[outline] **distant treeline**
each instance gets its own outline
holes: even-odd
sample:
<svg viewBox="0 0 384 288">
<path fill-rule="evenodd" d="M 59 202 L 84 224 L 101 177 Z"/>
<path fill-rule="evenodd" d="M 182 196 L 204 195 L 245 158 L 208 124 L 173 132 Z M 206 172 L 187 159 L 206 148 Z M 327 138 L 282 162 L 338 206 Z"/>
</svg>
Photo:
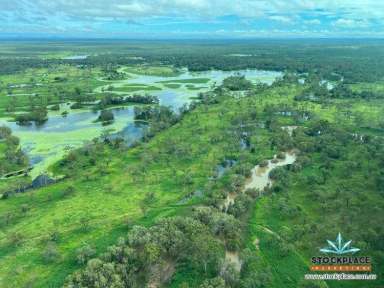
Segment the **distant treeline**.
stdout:
<svg viewBox="0 0 384 288">
<path fill-rule="evenodd" d="M 192 71 L 202 71 L 211 69 L 228 70 L 235 70 L 253 68 L 268 70 L 289 71 L 303 73 L 314 71 L 323 79 L 334 80 L 344 79 L 344 83 L 372 82 L 384 79 L 384 43 L 380 41 L 347 41 L 335 40 L 323 41 L 317 40 L 295 41 L 257 41 L 191 42 L 171 42 L 163 43 L 151 42 L 133 43 L 119 43 L 119 47 L 113 47 L 111 54 L 105 54 L 101 48 L 107 49 L 108 44 L 94 42 L 88 49 L 98 51 L 97 55 L 75 60 L 59 59 L 20 58 L 6 59 L 0 59 L 0 73 L 14 73 L 30 67 L 46 67 L 50 65 L 67 64 L 108 67 L 115 65 L 131 65 L 145 62 L 150 63 L 160 63 L 172 65 L 179 67 L 187 67 Z"/>
</svg>

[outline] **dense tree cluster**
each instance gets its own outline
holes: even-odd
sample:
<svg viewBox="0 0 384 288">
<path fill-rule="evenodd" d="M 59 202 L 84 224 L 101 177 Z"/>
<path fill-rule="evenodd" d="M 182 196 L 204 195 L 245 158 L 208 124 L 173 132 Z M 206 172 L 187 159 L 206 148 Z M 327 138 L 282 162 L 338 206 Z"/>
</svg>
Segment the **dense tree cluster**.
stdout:
<svg viewBox="0 0 384 288">
<path fill-rule="evenodd" d="M 171 126 L 177 123 L 182 117 L 182 113 L 178 114 L 173 110 L 169 107 L 164 106 L 160 105 L 161 106 L 134 106 L 134 119 L 137 121 L 142 121 L 146 122 L 150 124 L 149 131 L 148 129 L 145 137 L 151 137 L 158 132 Z"/>
<path fill-rule="evenodd" d="M 105 93 L 105 94 L 96 107 L 97 109 L 101 109 L 105 108 L 109 106 L 117 105 L 121 105 L 130 103 L 135 104 L 157 104 L 159 103 L 159 99 L 155 96 L 150 95 L 148 94 L 142 95 L 138 94 L 134 94 L 129 96 L 115 96 L 114 94 L 110 93 Z"/>
<path fill-rule="evenodd" d="M 42 124 L 48 120 L 47 113 L 48 115 L 47 109 L 44 107 L 38 107 L 34 109 L 33 110 L 33 111 L 27 113 L 17 114 L 16 113 L 15 120 L 18 125 L 30 125 L 32 121 L 33 122 L 37 125 L 41 125 Z"/>
<path fill-rule="evenodd" d="M 246 79 L 244 75 L 234 75 L 236 76 L 231 76 L 223 80 L 223 87 L 233 91 L 249 90 L 252 86 L 252 82 Z"/>
<path fill-rule="evenodd" d="M 124 77 L 115 70 L 118 65 L 132 65 L 140 63 L 157 63 L 161 62 L 183 68 L 187 67 L 192 71 L 203 71 L 214 69 L 229 71 L 253 68 L 268 70 L 283 71 L 287 70 L 299 73 L 314 72 L 322 78 L 330 80 L 338 80 L 343 79 L 345 83 L 368 82 L 380 81 L 384 78 L 383 65 L 383 56 L 382 41 L 365 39 L 363 43 L 357 40 L 328 40 L 328 42 L 317 40 L 298 41 L 294 40 L 266 41 L 261 42 L 255 41 L 234 41 L 230 42 L 214 41 L 210 42 L 208 47 L 206 42 L 195 41 L 194 43 L 168 42 L 155 41 L 146 43 L 134 44 L 121 41 L 112 45 L 108 45 L 102 41 L 94 41 L 87 43 L 77 43 L 90 46 L 98 55 L 91 55 L 84 59 L 43 59 L 27 57 L 18 57 L 0 59 L 0 73 L 5 74 L 19 72 L 29 68 L 49 67 L 60 64 L 77 65 L 81 67 L 102 67 L 105 74 L 113 79 Z M 46 49 L 56 49 L 55 45 Z M 103 51 L 107 46 L 109 53 Z M 239 57 L 235 55 L 244 55 L 244 57 Z M 27 56 L 28 48 L 25 49 Z"/>
<path fill-rule="evenodd" d="M 19 139 L 15 136 L 13 136 L 10 128 L 4 126 L 0 126 L 0 176 L 9 172 L 25 167 L 28 163 L 28 159 L 24 153 L 20 148 L 19 143 Z"/>
<path fill-rule="evenodd" d="M 320 80 L 317 78 L 306 82 L 307 86 L 301 94 L 296 96 L 294 100 L 303 101 L 311 101 L 315 102 L 322 103 L 326 102 L 332 99 L 349 99 L 358 98 L 366 100 L 379 99 L 384 98 L 384 93 L 377 91 L 367 90 L 355 91 L 351 89 L 349 85 L 348 85 L 343 82 L 339 82 L 331 88 L 328 87 L 329 83 Z M 307 81 L 310 78 L 306 78 Z"/>
<path fill-rule="evenodd" d="M 209 227 L 194 218 L 184 217 L 176 217 L 162 220 L 157 224 L 150 228 L 146 228 L 141 226 L 134 226 L 126 239 L 120 239 L 117 245 L 111 247 L 98 259 L 93 259 L 88 262 L 85 270 L 76 273 L 68 279 L 65 287 L 138 287 L 144 283 L 148 282 L 157 277 L 164 265 L 175 265 L 187 260 L 190 264 L 203 271 L 218 271 L 223 251 L 222 244 L 216 240 L 210 231 Z"/>
<path fill-rule="evenodd" d="M 99 115 L 97 121 L 99 121 L 103 123 L 103 125 L 107 125 L 112 123 L 114 120 L 114 115 L 112 111 L 110 110 L 101 110 Z"/>
</svg>

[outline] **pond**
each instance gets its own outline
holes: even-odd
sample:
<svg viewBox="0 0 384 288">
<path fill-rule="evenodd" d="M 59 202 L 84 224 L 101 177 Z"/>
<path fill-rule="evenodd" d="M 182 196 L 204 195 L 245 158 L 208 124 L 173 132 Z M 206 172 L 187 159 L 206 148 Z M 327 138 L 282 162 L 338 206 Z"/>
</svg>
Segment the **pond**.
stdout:
<svg viewBox="0 0 384 288">
<path fill-rule="evenodd" d="M 62 158 L 68 150 L 80 147 L 85 142 L 99 136 L 107 129 L 124 137 L 126 141 L 130 143 L 141 138 L 144 127 L 136 125 L 134 121 L 133 107 L 116 108 L 112 109 L 115 117 L 115 122 L 107 127 L 98 122 L 94 122 L 100 113 L 87 110 L 70 110 L 68 104 L 61 104 L 59 112 L 49 111 L 48 121 L 41 125 L 19 126 L 14 122 L 10 122 L 6 119 L 0 119 L 0 125 L 5 125 L 11 128 L 14 135 L 20 138 L 21 147 L 28 155 L 34 168 L 31 173 L 33 178 L 47 169 L 49 165 Z M 201 92 L 207 91 L 213 83 L 220 84 L 227 77 L 239 73 L 246 76 L 250 81 L 257 82 L 271 83 L 282 74 L 277 72 L 255 70 L 227 71 L 219 71 L 215 70 L 195 73 L 184 70 L 180 75 L 173 77 L 138 75 L 126 72 L 128 79 L 112 81 L 105 81 L 105 85 L 97 87 L 94 92 L 100 92 L 110 85 L 116 88 L 126 85 L 151 85 L 161 88 L 155 91 L 145 92 L 156 96 L 160 99 L 160 104 L 170 106 L 176 109 L 189 102 Z M 111 91 L 114 93 L 128 95 L 133 93 Z M 60 114 L 64 111 L 70 112 L 65 118 Z M 139 91 L 134 93 L 142 94 L 146 91 Z"/>
</svg>

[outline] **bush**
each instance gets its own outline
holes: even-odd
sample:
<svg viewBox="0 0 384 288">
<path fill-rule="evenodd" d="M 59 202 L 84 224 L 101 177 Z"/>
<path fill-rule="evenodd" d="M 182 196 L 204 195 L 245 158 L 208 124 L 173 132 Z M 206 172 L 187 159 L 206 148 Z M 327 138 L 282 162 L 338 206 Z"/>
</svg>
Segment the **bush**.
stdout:
<svg viewBox="0 0 384 288">
<path fill-rule="evenodd" d="M 217 278 L 209 279 L 205 280 L 199 287 L 200 288 L 225 288 L 225 280 L 220 277 L 215 277 Z"/>
<path fill-rule="evenodd" d="M 283 182 L 287 177 L 288 176 L 287 171 L 285 168 L 286 167 L 275 167 L 269 174 L 269 178 L 273 180 L 280 180 L 278 181 Z"/>
<path fill-rule="evenodd" d="M 16 115 L 15 120 L 16 121 L 18 125 L 29 125 L 32 123 L 30 122 L 35 122 L 37 124 L 42 124 L 49 119 L 47 117 L 47 112 L 46 108 L 39 108 L 32 111 L 32 112 L 20 114 Z"/>
<path fill-rule="evenodd" d="M 114 119 L 114 115 L 112 111 L 108 110 L 102 110 L 100 113 L 100 114 L 97 121 L 100 121 L 104 123 L 106 122 L 109 123 L 113 121 Z"/>
<path fill-rule="evenodd" d="M 53 242 L 49 242 L 43 252 L 43 255 L 42 255 L 45 262 L 50 263 L 54 262 L 55 261 L 59 258 L 59 253 L 56 246 Z"/>
<path fill-rule="evenodd" d="M 76 252 L 77 256 L 76 256 L 78 264 L 84 264 L 95 255 L 95 251 L 90 245 L 86 245 L 86 246 L 79 248 Z"/>
<path fill-rule="evenodd" d="M 20 246 L 24 239 L 24 237 L 21 233 L 17 232 L 12 232 L 8 237 L 8 241 L 9 245 L 14 246 Z"/>
<path fill-rule="evenodd" d="M 70 109 L 80 109 L 84 106 L 80 103 L 78 102 L 73 103 L 70 107 Z"/>
<path fill-rule="evenodd" d="M 53 111 L 59 111 L 60 110 L 60 106 L 57 104 L 52 106 L 49 108 Z"/>
<path fill-rule="evenodd" d="M 228 89 L 232 91 L 249 90 L 252 86 L 252 82 L 246 79 L 245 76 L 241 75 L 234 75 L 236 76 L 231 76 L 223 80 L 223 86 Z"/>
<path fill-rule="evenodd" d="M 277 154 L 277 158 L 281 160 L 284 160 L 286 157 L 285 153 L 281 152 Z"/>
</svg>

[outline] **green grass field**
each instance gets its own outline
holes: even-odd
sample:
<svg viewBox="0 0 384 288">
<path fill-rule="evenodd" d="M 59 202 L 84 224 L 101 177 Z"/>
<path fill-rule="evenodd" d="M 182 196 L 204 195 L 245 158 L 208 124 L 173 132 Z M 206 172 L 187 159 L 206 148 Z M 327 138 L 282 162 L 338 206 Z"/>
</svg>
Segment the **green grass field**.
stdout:
<svg viewBox="0 0 384 288">
<path fill-rule="evenodd" d="M 82 94 L 91 96 L 99 99 L 101 95 L 93 94 L 94 88 L 104 84 L 96 79 L 101 75 L 100 69 L 84 69 L 66 65 L 60 65 L 49 69 L 45 68 L 37 69 L 28 69 L 25 73 L 21 73 L 9 75 L 0 75 L 0 117 L 11 114 L 15 111 L 29 111 L 31 103 L 38 104 L 48 104 L 50 105 L 64 102 L 76 98 L 75 89 L 79 89 Z M 12 107 L 12 110 L 7 111 L 7 107 Z"/>
<path fill-rule="evenodd" d="M 207 112 L 203 107 L 186 116 L 181 123 L 157 136 L 150 143 L 125 152 L 107 151 L 97 153 L 97 165 L 93 167 L 74 167 L 77 175 L 72 178 L 46 188 L 16 196 L 0 203 L 1 216 L 12 214 L 10 223 L 2 225 L 0 239 L 2 264 L 0 271 L 3 285 L 21 285 L 36 278 L 36 285 L 44 286 L 50 283 L 61 283 L 67 274 L 79 267 L 75 262 L 74 251 L 86 243 L 92 245 L 100 252 L 126 232 L 125 223 L 128 219 L 134 223 L 145 220 L 149 224 L 159 217 L 177 212 L 182 207 L 174 205 L 183 197 L 205 183 L 212 170 L 223 157 L 222 152 L 226 145 L 225 139 L 213 146 L 209 140 L 219 135 L 230 123 L 231 116 L 248 105 L 246 101 L 240 106 L 235 100 L 230 100 L 223 106 L 212 106 Z M 59 234 L 58 247 L 61 259 L 54 263 L 44 263 L 41 255 L 52 232 Z M 140 202 L 148 192 L 155 192 L 156 201 L 149 209 L 145 218 L 140 208 Z M 170 144 L 181 149 L 188 149 L 189 161 L 165 154 Z M 193 184 L 180 189 L 180 184 L 186 173 L 194 179 Z M 141 162 L 147 156 L 147 151 L 157 151 L 158 160 L 149 162 Z M 103 159 L 111 159 L 105 175 L 100 175 L 99 169 L 104 163 Z M 224 120 L 218 115 L 221 111 L 229 109 L 230 106 L 232 110 Z M 279 101 L 278 97 L 287 90 L 283 90 L 271 95 L 271 101 Z M 69 186 L 75 187 L 73 194 L 65 195 Z M 17 246 L 13 237 L 20 237 L 20 242 Z M 21 206 L 29 207 L 25 213 L 20 210 Z M 83 231 L 80 227 L 85 224 L 90 227 Z M 66 174 L 57 168 L 56 174 Z M 75 160 L 81 164 L 81 159 Z M 14 271 L 21 271 L 15 275 Z M 196 137 L 197 130 L 200 136 Z"/>
<path fill-rule="evenodd" d="M 189 79 L 185 79 L 171 80 L 160 81 L 156 83 L 180 83 L 197 84 L 205 84 L 209 82 L 211 80 L 208 78 L 193 78 Z"/>
<path fill-rule="evenodd" d="M 180 75 L 180 72 L 176 69 L 171 67 L 165 66 L 133 66 L 135 67 L 130 67 L 124 68 L 123 72 L 124 71 L 130 73 L 142 75 L 153 76 L 172 77 Z"/>
</svg>

